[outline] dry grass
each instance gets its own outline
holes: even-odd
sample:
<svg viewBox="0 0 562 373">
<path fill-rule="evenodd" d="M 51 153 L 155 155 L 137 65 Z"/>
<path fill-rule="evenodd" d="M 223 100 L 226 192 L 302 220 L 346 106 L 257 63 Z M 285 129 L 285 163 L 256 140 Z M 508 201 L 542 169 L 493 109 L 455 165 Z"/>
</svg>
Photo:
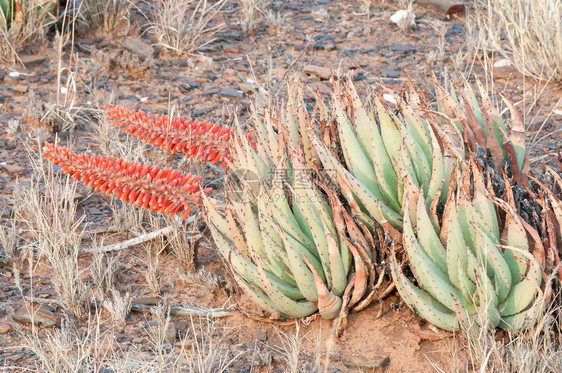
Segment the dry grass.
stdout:
<svg viewBox="0 0 562 373">
<path fill-rule="evenodd" d="M 240 23 L 242 27 L 243 32 L 247 34 L 251 34 L 255 32 L 256 28 L 261 20 L 262 20 L 265 13 L 266 9 L 270 2 L 269 0 L 239 0 L 240 8 Z"/>
<path fill-rule="evenodd" d="M 39 371 L 49 373 L 62 372 L 69 373 L 92 372 L 137 373 L 176 372 L 205 373 L 224 372 L 241 355 L 233 356 L 229 353 L 223 338 L 229 333 L 217 329 L 210 320 L 191 321 L 184 337 L 178 343 L 172 344 L 167 339 L 166 332 L 170 324 L 170 320 L 162 309 L 153 314 L 153 321 L 147 332 L 148 336 L 141 351 L 134 349 L 125 350 L 115 341 L 113 332 L 103 324 L 99 310 L 89 320 L 85 328 L 62 322 L 61 328 L 46 333 L 46 337 L 40 337 L 36 330 L 26 337 L 26 347 L 31 349 L 37 356 L 36 366 Z M 222 335 L 219 339 L 214 335 Z"/>
<path fill-rule="evenodd" d="M 15 219 L 11 219 L 4 223 L 0 224 L 0 264 L 9 264 L 13 262 L 16 257 L 19 240 L 16 223 Z"/>
<path fill-rule="evenodd" d="M 80 3 L 81 7 L 79 14 L 88 25 L 89 27 L 107 32 L 113 32 L 122 29 L 125 35 L 128 31 L 130 26 L 130 9 L 132 8 L 133 4 L 132 0 L 85 0 Z"/>
<path fill-rule="evenodd" d="M 70 177 L 58 178 L 51 167 L 46 167 L 41 163 L 33 163 L 36 178 L 31 180 L 29 187 L 20 186 L 14 197 L 17 217 L 26 227 L 25 231 L 30 237 L 28 257 L 29 261 L 29 275 L 33 279 L 33 269 L 43 259 L 52 271 L 52 279 L 55 290 L 59 298 L 63 299 L 63 308 L 68 312 L 78 318 L 83 318 L 85 314 L 85 301 L 89 289 L 82 279 L 83 270 L 79 267 L 79 259 L 80 247 L 83 235 L 82 224 L 83 216 L 77 216 L 76 189 L 76 184 Z"/>
<path fill-rule="evenodd" d="M 310 358 L 310 353 L 303 351 L 303 345 L 310 340 L 308 337 L 309 332 L 300 336 L 300 325 L 297 321 L 294 333 L 284 332 L 280 329 L 276 329 L 280 344 L 275 346 L 271 346 L 276 356 L 280 358 L 285 364 L 285 372 L 297 373 L 300 372 L 313 372 L 315 373 L 326 372 L 329 365 L 329 352 L 331 339 L 322 341 L 321 334 L 317 335 L 313 342 L 315 347 L 314 356 Z M 326 353 L 325 357 L 322 356 L 322 342 L 326 344 Z M 322 371 L 322 362 L 326 368 Z"/>
<path fill-rule="evenodd" d="M 211 5 L 208 0 L 156 0 L 154 4 L 153 18 L 150 29 L 156 36 L 160 45 L 178 54 L 191 54 L 197 50 L 211 43 L 215 40 L 215 35 L 223 28 L 224 24 L 212 25 L 213 22 L 226 2 L 226 0 L 220 0 Z"/>
<path fill-rule="evenodd" d="M 54 23 L 56 19 L 47 9 L 54 5 L 54 1 L 48 0 L 27 0 L 22 3 L 21 11 L 11 23 L 8 28 L 7 16 L 0 11 L 0 61 L 4 61 L 13 63 L 18 61 L 18 54 L 21 49 L 34 47 L 44 42 L 46 34 L 50 25 Z"/>
<path fill-rule="evenodd" d="M 509 60 L 522 74 L 543 80 L 553 80 L 562 83 L 562 0 L 523 0 L 519 1 L 507 0 L 478 0 L 467 18 L 468 45 L 473 49 L 479 50 L 486 54 L 493 52 Z"/>
<path fill-rule="evenodd" d="M 199 230 L 198 225 L 201 219 L 196 219 L 187 226 L 181 227 L 175 218 L 166 216 L 165 218 L 167 226 L 172 226 L 173 228 L 172 232 L 167 235 L 167 240 L 173 254 L 180 261 L 182 269 L 186 272 L 189 272 L 195 269 L 197 258 L 197 246 L 204 237 Z"/>
<path fill-rule="evenodd" d="M 515 333 L 504 334 L 502 338 L 497 336 L 494 328 L 479 327 L 487 321 L 484 315 L 479 316 L 479 320 L 471 320 L 472 324 L 463 327 L 462 338 L 455 337 L 452 342 L 452 346 L 449 352 L 454 362 L 452 372 L 458 373 L 469 372 L 543 373 L 558 372 L 562 371 L 562 342 L 559 338 L 562 334 L 562 308 L 555 302 L 542 311 L 542 315 L 538 318 L 538 323 L 529 329 L 523 329 Z M 552 286 L 553 277 L 552 276 L 545 287 L 549 288 Z M 441 369 L 432 363 L 437 372 L 446 372 Z M 560 299 L 559 293 L 554 299 Z"/>
</svg>

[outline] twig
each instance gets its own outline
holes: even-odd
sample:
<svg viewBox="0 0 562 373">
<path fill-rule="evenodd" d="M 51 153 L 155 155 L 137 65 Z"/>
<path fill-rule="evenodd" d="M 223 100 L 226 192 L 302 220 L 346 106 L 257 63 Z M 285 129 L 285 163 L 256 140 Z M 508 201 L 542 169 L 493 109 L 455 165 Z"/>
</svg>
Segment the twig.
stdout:
<svg viewBox="0 0 562 373">
<path fill-rule="evenodd" d="M 124 241 L 115 244 L 104 246 L 100 248 L 89 248 L 83 250 L 89 252 L 108 252 L 120 250 L 136 245 L 149 241 L 166 234 L 173 230 L 173 226 L 169 226 L 158 230 Z"/>
<path fill-rule="evenodd" d="M 192 305 L 189 306 L 177 304 L 179 305 L 173 305 L 169 307 L 169 311 L 170 315 L 181 316 L 192 316 L 205 317 L 216 318 L 227 317 L 231 315 L 232 311 L 226 308 L 215 309 Z M 136 312 L 149 313 L 153 311 L 157 306 L 152 305 L 138 304 L 132 303 L 131 310 Z"/>
<path fill-rule="evenodd" d="M 168 226 L 158 230 L 124 241 L 115 244 L 104 246 L 100 248 L 90 248 L 82 249 L 86 252 L 108 252 L 120 250 L 136 245 L 152 240 L 156 238 L 167 234 L 171 232 L 174 228 L 173 226 Z M 182 223 L 185 224 L 189 224 L 193 222 L 198 216 L 198 214 L 191 216 Z"/>
</svg>

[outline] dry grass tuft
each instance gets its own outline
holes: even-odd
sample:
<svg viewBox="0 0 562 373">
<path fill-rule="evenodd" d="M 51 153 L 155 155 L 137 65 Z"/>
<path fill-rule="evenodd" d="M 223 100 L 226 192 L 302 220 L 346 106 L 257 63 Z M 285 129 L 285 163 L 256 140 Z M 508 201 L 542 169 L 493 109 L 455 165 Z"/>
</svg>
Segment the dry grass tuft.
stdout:
<svg viewBox="0 0 562 373">
<path fill-rule="evenodd" d="M 239 0 L 240 8 L 240 14 L 241 12 L 240 21 L 243 32 L 247 34 L 251 34 L 255 32 L 256 28 L 263 17 L 266 8 L 270 2 L 269 0 Z"/>
<path fill-rule="evenodd" d="M 24 229 L 30 238 L 28 254 L 30 277 L 33 278 L 34 260 L 44 259 L 46 263 L 52 270 L 52 279 L 55 290 L 59 298 L 63 299 L 63 308 L 68 312 L 78 318 L 85 317 L 85 307 L 88 288 L 81 278 L 83 271 L 79 265 L 79 258 L 80 248 L 83 232 L 81 225 L 84 216 L 77 216 L 76 189 L 76 184 L 70 177 L 60 178 L 56 177 L 52 167 L 43 167 L 42 163 L 33 165 L 36 177 L 32 179 L 28 187 L 20 186 L 15 197 L 16 215 L 26 228 Z"/>
<path fill-rule="evenodd" d="M 82 10 L 81 8 L 80 15 L 89 27 L 102 30 L 106 32 L 113 32 L 122 29 L 124 34 L 126 34 L 130 26 L 130 10 L 134 3 L 130 0 L 85 0 L 81 2 Z"/>
<path fill-rule="evenodd" d="M 562 0 L 523 0 L 519 1 L 507 0 L 477 0 L 467 19 L 468 44 L 474 49 L 480 50 L 485 54 L 494 52 L 509 60 L 521 73 L 542 80 L 553 80 L 562 83 Z"/>
<path fill-rule="evenodd" d="M 17 250 L 19 239 L 17 232 L 17 228 L 15 219 L 11 219 L 4 223 L 0 224 L 0 264 L 8 264 L 12 263 L 15 259 L 17 255 Z"/>
<path fill-rule="evenodd" d="M 153 18 L 150 29 L 156 36 L 160 44 L 164 47 L 178 54 L 191 54 L 197 50 L 211 43 L 215 40 L 215 36 L 224 26 L 223 24 L 215 25 L 211 25 L 227 0 L 219 0 L 211 6 L 207 0 L 157 0 L 154 4 L 154 11 Z"/>
<path fill-rule="evenodd" d="M 173 229 L 171 233 L 167 235 L 168 244 L 170 245 L 172 254 L 179 260 L 184 271 L 189 272 L 196 268 L 197 260 L 197 246 L 204 237 L 199 230 L 198 225 L 201 219 L 196 219 L 186 227 L 180 227 L 180 226 L 175 218 L 166 216 L 165 216 L 166 224 L 173 227 Z"/>
<path fill-rule="evenodd" d="M 450 353 L 453 360 L 454 372 L 498 372 L 521 373 L 546 373 L 562 371 L 562 342 L 559 337 L 562 333 L 562 307 L 553 304 L 538 319 L 539 321 L 533 328 L 499 337 L 493 329 L 478 326 L 476 322 L 463 331 L 463 338 L 454 338 Z M 436 371 L 440 372 L 444 371 L 432 363 Z M 560 299 L 560 295 L 554 298 Z"/>
</svg>

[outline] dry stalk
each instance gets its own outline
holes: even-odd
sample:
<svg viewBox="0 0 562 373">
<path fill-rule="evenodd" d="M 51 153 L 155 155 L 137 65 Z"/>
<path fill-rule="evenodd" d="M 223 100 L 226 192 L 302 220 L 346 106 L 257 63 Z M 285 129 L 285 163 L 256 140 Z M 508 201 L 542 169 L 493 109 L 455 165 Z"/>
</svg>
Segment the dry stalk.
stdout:
<svg viewBox="0 0 562 373">
<path fill-rule="evenodd" d="M 220 0 L 212 5 L 206 0 L 157 0 L 154 5 L 154 14 L 150 29 L 156 36 L 160 44 L 164 47 L 178 54 L 191 54 L 198 49 L 206 46 L 214 41 L 216 35 L 224 26 L 223 24 L 211 25 L 214 20 L 226 2 L 226 0 Z"/>
</svg>

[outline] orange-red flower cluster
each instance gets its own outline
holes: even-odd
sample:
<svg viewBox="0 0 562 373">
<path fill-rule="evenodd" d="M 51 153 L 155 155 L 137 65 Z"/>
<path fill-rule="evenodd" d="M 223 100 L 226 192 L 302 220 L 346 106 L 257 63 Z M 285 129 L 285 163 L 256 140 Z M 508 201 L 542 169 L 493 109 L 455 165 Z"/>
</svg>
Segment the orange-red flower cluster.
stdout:
<svg viewBox="0 0 562 373">
<path fill-rule="evenodd" d="M 76 180 L 80 179 L 83 183 L 107 194 L 115 194 L 117 198 L 129 203 L 160 213 L 167 213 L 171 215 L 182 212 L 180 219 L 184 220 L 189 214 L 193 206 L 199 203 L 202 192 L 206 193 L 210 192 L 210 188 L 201 190 L 199 185 L 201 178 L 189 173 L 184 175 L 178 171 L 168 168 L 163 169 L 138 162 L 134 163 L 106 156 L 96 155 L 77 154 L 66 148 L 46 143 L 43 156 L 52 161 L 54 165 L 60 166 L 64 172 L 71 175 Z"/>
<path fill-rule="evenodd" d="M 140 110 L 135 112 L 121 107 L 110 105 L 106 107 L 107 119 L 114 121 L 113 126 L 123 127 L 125 132 L 140 140 L 170 152 L 183 152 L 189 157 L 204 163 L 209 162 L 213 164 L 220 162 L 220 167 L 225 168 L 227 164 L 226 160 L 229 159 L 229 146 L 234 130 L 230 127 L 205 121 L 201 122 L 191 119 L 187 120 L 177 117 L 172 119 L 168 116 L 149 113 Z"/>
</svg>

